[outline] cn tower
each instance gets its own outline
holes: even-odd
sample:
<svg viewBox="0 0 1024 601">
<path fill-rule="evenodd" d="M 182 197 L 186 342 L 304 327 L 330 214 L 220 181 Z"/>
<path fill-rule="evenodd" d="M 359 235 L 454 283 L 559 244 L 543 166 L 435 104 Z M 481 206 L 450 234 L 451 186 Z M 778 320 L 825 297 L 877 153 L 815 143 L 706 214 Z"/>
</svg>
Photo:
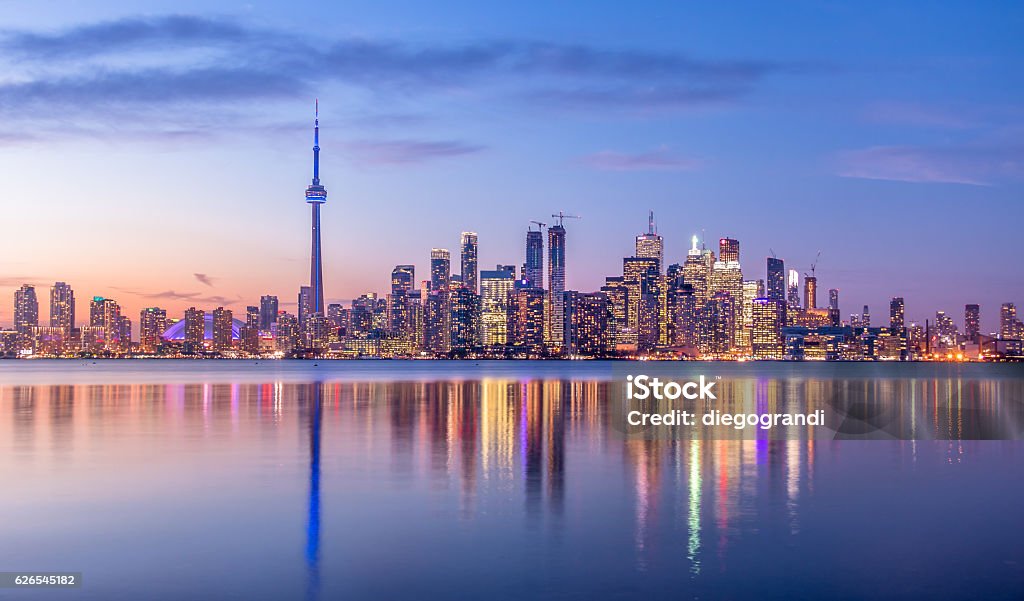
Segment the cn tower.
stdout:
<svg viewBox="0 0 1024 601">
<path fill-rule="evenodd" d="M 312 182 L 306 189 L 305 194 L 306 202 L 311 205 L 312 217 L 312 239 L 310 277 L 311 305 L 310 309 L 312 314 L 324 314 L 324 305 L 320 221 L 320 207 L 327 201 L 327 193 L 319 178 L 319 152 L 318 99 L 315 104 L 313 160 L 313 173 Z"/>
</svg>

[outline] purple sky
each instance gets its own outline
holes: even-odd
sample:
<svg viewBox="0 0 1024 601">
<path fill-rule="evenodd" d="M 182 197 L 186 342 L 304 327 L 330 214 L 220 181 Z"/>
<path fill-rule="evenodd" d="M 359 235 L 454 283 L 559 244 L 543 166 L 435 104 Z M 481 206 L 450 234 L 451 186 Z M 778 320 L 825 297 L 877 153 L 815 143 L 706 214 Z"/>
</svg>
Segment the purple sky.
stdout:
<svg viewBox="0 0 1024 601">
<path fill-rule="evenodd" d="M 771 250 L 804 273 L 820 249 L 819 288 L 839 287 L 844 318 L 865 304 L 880 318 L 894 295 L 906 296 L 908 319 L 922 321 L 943 308 L 960 323 L 965 302 L 981 303 L 983 330 L 994 330 L 1000 302 L 1024 302 L 1020 241 L 1024 193 L 1024 6 L 1018 3 L 707 3 L 703 8 L 671 2 L 487 5 L 442 0 L 438 3 L 380 1 L 329 6 L 309 2 L 269 3 L 153 2 L 142 12 L 130 2 L 0 3 L 0 152 L 4 234 L 0 238 L 0 293 L 8 300 L 23 281 L 38 284 L 43 299 L 55 279 L 73 284 L 84 316 L 88 296 L 116 297 L 134 319 L 143 306 L 243 308 L 269 292 L 291 303 L 308 273 L 308 209 L 301 194 L 310 176 L 312 99 L 320 97 L 323 151 L 325 287 L 329 301 L 386 289 L 393 265 L 414 262 L 424 278 L 431 246 L 456 250 L 461 230 L 479 232 L 481 267 L 522 262 L 525 227 L 560 210 L 585 217 L 568 224 L 568 287 L 591 291 L 617 272 L 653 208 L 666 241 L 668 262 L 683 261 L 691 234 L 737 237 L 745 278 L 764 278 L 764 259 Z M 12 302 L 0 302 L 0 324 L 11 323 Z"/>
</svg>

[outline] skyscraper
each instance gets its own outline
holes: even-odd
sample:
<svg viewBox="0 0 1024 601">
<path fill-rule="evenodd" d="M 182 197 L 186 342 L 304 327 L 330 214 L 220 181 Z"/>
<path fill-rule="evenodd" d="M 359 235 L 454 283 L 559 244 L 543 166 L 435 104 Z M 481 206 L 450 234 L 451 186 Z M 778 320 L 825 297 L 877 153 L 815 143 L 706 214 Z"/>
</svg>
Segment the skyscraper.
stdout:
<svg viewBox="0 0 1024 601">
<path fill-rule="evenodd" d="M 455 353 L 461 355 L 471 351 L 480 344 L 480 299 L 478 294 L 464 285 L 453 287 L 450 291 L 450 314 L 451 332 L 450 339 L 451 350 Z"/>
<path fill-rule="evenodd" d="M 276 323 L 279 307 L 278 297 L 271 295 L 265 295 L 261 297 L 260 310 L 259 329 L 264 332 L 270 332 L 274 323 Z"/>
<path fill-rule="evenodd" d="M 697 247 L 698 238 L 695 234 L 691 240 L 692 245 L 688 252 L 683 268 L 683 279 L 693 287 L 694 295 L 699 309 L 707 299 L 709 295 L 710 266 L 704 253 Z"/>
<path fill-rule="evenodd" d="M 755 359 L 782 359 L 784 354 L 784 342 L 780 331 L 784 325 L 785 306 L 783 301 L 769 298 L 758 298 L 753 300 L 752 313 L 752 354 Z"/>
<path fill-rule="evenodd" d="M 804 281 L 804 309 L 817 309 L 817 300 L 816 285 L 817 281 L 815 276 L 805 276 Z"/>
<path fill-rule="evenodd" d="M 871 319 L 868 305 L 864 305 L 861 316 L 861 326 L 868 329 L 871 325 Z"/>
<path fill-rule="evenodd" d="M 205 311 L 198 309 L 195 307 L 191 307 L 185 311 L 185 319 L 183 353 L 187 355 L 192 355 L 201 353 L 204 349 L 205 331 Z"/>
<path fill-rule="evenodd" d="M 481 318 L 482 340 L 483 345 L 487 347 L 504 346 L 507 342 L 507 319 L 509 296 L 514 289 L 514 271 L 499 268 L 495 270 L 485 270 L 481 272 Z"/>
<path fill-rule="evenodd" d="M 788 270 L 787 289 L 787 301 L 788 309 L 792 312 L 797 312 L 800 308 L 799 281 L 799 273 L 793 269 Z"/>
<path fill-rule="evenodd" d="M 245 327 L 240 328 L 239 337 L 240 343 L 243 350 L 248 353 L 258 353 L 259 351 L 261 308 L 257 306 L 247 306 L 246 311 Z"/>
<path fill-rule="evenodd" d="M 608 351 L 608 322 L 609 312 L 607 295 L 600 293 L 581 293 L 573 291 L 566 291 L 566 348 L 569 353 L 582 356 L 602 356 Z"/>
<path fill-rule="evenodd" d="M 626 299 L 628 304 L 626 312 L 626 336 L 623 342 L 640 343 L 641 325 L 645 326 L 644 333 L 649 349 L 658 342 L 658 331 L 659 315 L 657 302 L 658 292 L 658 259 L 654 257 L 625 257 L 623 261 L 623 284 L 628 292 Z"/>
<path fill-rule="evenodd" d="M 463 286 L 475 293 L 479 293 L 478 272 L 478 235 L 474 232 L 462 232 L 461 237 L 461 273 Z"/>
<path fill-rule="evenodd" d="M 70 286 L 63 282 L 56 282 L 50 291 L 50 326 L 62 328 L 65 332 L 67 336 L 75 326 L 75 304 L 74 293 Z"/>
<path fill-rule="evenodd" d="M 508 319 L 507 328 L 508 343 L 516 351 L 530 356 L 540 354 L 545 340 L 544 291 L 539 288 L 528 287 L 514 290 L 509 297 Z"/>
<path fill-rule="evenodd" d="M 319 153 L 320 149 L 318 141 L 318 100 L 315 107 L 313 160 L 313 175 L 311 184 L 306 188 L 305 194 L 306 202 L 311 205 L 312 219 L 312 240 L 310 278 L 310 312 L 324 314 L 324 309 L 320 220 L 320 208 L 327 200 L 327 193 L 325 187 L 320 183 L 319 172 Z"/>
<path fill-rule="evenodd" d="M 443 354 L 451 350 L 451 331 L 449 294 L 450 290 L 450 251 L 436 248 L 431 250 L 431 276 L 429 293 L 427 298 L 425 332 L 427 340 L 425 345 L 433 352 Z"/>
<path fill-rule="evenodd" d="M 719 242 L 719 260 L 727 262 L 730 261 L 739 262 L 740 249 L 738 240 L 729 238 L 721 238 Z"/>
<path fill-rule="evenodd" d="M 526 261 L 524 267 L 523 278 L 529 287 L 543 288 L 543 256 L 544 252 L 543 233 L 539 227 L 536 231 L 529 229 L 527 233 L 526 242 Z"/>
<path fill-rule="evenodd" d="M 653 211 L 649 211 L 649 216 L 647 233 L 638 235 L 635 240 L 635 256 L 643 258 L 652 258 L 657 260 L 658 272 L 660 273 L 664 264 L 664 245 L 662 236 L 657 234 L 655 224 L 654 215 Z"/>
<path fill-rule="evenodd" d="M 739 351 L 745 350 L 747 346 L 744 334 L 744 326 L 742 317 L 743 297 L 743 283 L 741 266 L 739 262 L 734 260 L 726 261 L 720 259 L 713 264 L 710 289 L 715 296 L 722 292 L 726 293 L 729 297 L 729 303 L 720 303 L 720 307 L 726 307 L 735 313 L 728 318 L 729 325 L 733 328 L 727 339 L 727 348 Z M 734 245 L 730 243 L 726 248 L 728 254 L 732 256 Z M 738 242 L 734 248 L 738 254 Z"/>
<path fill-rule="evenodd" d="M 405 339 L 411 338 L 413 333 L 412 298 L 415 282 L 415 265 L 396 265 L 391 274 L 391 291 L 388 297 L 388 328 L 394 336 Z"/>
<path fill-rule="evenodd" d="M 1016 307 L 1014 303 L 1002 303 L 1000 311 L 1000 338 L 1005 339 L 1016 339 L 1019 335 L 1017 325 L 1018 324 Z"/>
<path fill-rule="evenodd" d="M 301 286 L 298 295 L 297 299 L 298 317 L 300 328 L 304 328 L 308 320 L 314 312 L 314 304 L 313 291 L 310 286 Z"/>
<path fill-rule="evenodd" d="M 15 329 L 21 334 L 29 337 L 32 333 L 32 328 L 38 327 L 38 302 L 34 286 L 25 284 L 15 292 L 14 315 Z"/>
<path fill-rule="evenodd" d="M 107 350 L 117 350 L 120 346 L 121 322 L 121 308 L 115 300 L 98 296 L 94 296 L 90 304 L 90 326 L 98 329 L 102 334 L 103 347 Z"/>
<path fill-rule="evenodd" d="M 839 289 L 833 288 L 829 290 L 829 305 L 828 312 L 830 324 L 835 327 L 839 326 L 841 322 L 841 317 L 839 301 Z"/>
<path fill-rule="evenodd" d="M 785 277 L 784 260 L 772 257 L 767 257 L 767 277 L 766 281 L 767 289 L 767 298 L 784 302 L 786 298 L 785 291 Z"/>
<path fill-rule="evenodd" d="M 231 310 L 223 307 L 218 307 L 213 312 L 213 327 L 212 336 L 214 349 L 218 351 L 224 351 L 231 350 L 232 346 L 232 338 L 233 314 Z"/>
<path fill-rule="evenodd" d="M 157 307 L 143 308 L 140 313 L 140 350 L 144 353 L 155 353 L 158 347 L 162 342 L 162 335 L 166 328 L 166 310 Z"/>
<path fill-rule="evenodd" d="M 560 216 L 558 223 L 548 229 L 548 302 L 550 309 L 547 331 L 548 339 L 553 347 L 560 348 L 564 342 L 564 299 L 566 268 L 565 246 L 566 242 L 566 233 Z"/>
<path fill-rule="evenodd" d="M 890 302 L 890 328 L 894 330 L 900 331 L 905 327 L 904 306 L 904 297 L 893 297 Z"/>
<path fill-rule="evenodd" d="M 629 289 L 622 276 L 607 277 L 605 285 L 599 290 L 608 297 L 610 316 L 608 326 L 610 339 L 609 343 L 610 347 L 619 344 L 636 344 L 636 330 L 630 330 L 629 321 Z"/>
<path fill-rule="evenodd" d="M 764 280 L 744 280 L 742 286 L 742 305 L 741 309 L 742 321 L 742 330 L 740 334 L 740 338 L 737 342 L 737 346 L 749 355 L 751 340 L 751 334 L 753 327 L 753 312 L 755 299 L 762 298 L 765 296 L 765 289 Z"/>
<path fill-rule="evenodd" d="M 979 341 L 980 325 L 980 308 L 978 304 L 967 304 L 965 307 L 965 318 L 964 316 L 965 328 L 964 333 L 968 340 L 977 345 Z"/>
</svg>

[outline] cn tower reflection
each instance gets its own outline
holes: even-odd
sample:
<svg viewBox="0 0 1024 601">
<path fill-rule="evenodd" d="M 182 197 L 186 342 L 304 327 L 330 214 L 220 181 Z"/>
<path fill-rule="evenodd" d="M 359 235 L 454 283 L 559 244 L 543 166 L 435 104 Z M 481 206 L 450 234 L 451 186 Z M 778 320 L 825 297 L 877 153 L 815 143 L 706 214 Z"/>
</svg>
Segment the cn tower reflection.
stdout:
<svg viewBox="0 0 1024 601">
<path fill-rule="evenodd" d="M 306 385 L 306 392 L 308 397 L 307 412 L 309 423 L 309 444 L 310 464 L 305 556 L 307 569 L 307 599 L 316 599 L 319 595 L 320 576 L 319 571 L 320 533 L 320 464 L 322 417 L 322 383 L 317 382 Z"/>
</svg>

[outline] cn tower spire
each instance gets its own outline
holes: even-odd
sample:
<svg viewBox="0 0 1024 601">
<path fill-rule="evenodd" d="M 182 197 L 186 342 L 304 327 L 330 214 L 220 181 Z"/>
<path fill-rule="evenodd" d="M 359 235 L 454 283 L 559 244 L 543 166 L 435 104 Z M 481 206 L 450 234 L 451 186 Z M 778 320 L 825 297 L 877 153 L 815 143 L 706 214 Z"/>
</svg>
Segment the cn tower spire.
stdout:
<svg viewBox="0 0 1024 601">
<path fill-rule="evenodd" d="M 315 102 L 314 138 L 314 145 L 313 147 L 314 155 L 313 178 L 312 183 L 315 185 L 319 185 L 319 150 L 320 152 L 319 141 L 318 108 L 318 98 Z"/>
</svg>

